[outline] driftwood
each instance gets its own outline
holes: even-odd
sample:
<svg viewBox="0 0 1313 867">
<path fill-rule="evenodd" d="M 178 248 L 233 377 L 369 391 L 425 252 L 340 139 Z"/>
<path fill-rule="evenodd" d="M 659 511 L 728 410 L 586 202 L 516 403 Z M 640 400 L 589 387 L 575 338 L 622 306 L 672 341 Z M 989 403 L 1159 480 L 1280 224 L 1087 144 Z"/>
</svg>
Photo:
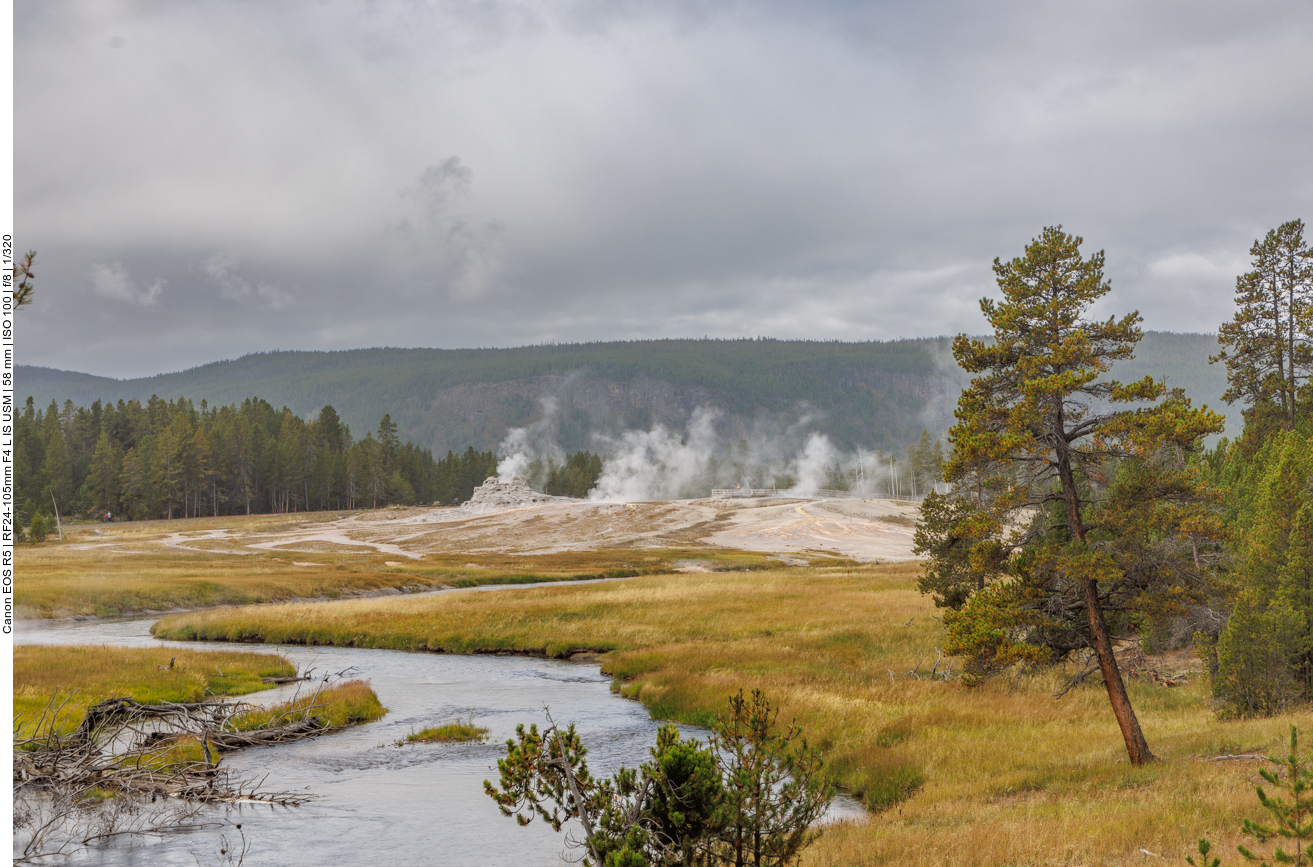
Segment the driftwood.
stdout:
<svg viewBox="0 0 1313 867">
<path fill-rule="evenodd" d="M 323 733 L 329 730 L 328 724 L 318 717 L 311 718 L 290 724 L 241 732 L 230 732 L 220 731 L 209 734 L 210 741 L 221 749 L 234 749 L 288 742 Z"/>
<path fill-rule="evenodd" d="M 330 732 L 333 728 L 319 715 L 316 691 L 304 706 L 251 730 L 239 730 L 242 715 L 258 709 L 252 704 L 222 698 L 197 702 L 145 704 L 128 697 L 109 698 L 89 708 L 80 723 L 70 731 L 70 695 L 55 696 L 31 725 L 15 719 L 13 750 L 14 831 L 21 844 L 16 847 L 15 864 L 74 852 L 125 835 L 158 835 L 178 830 L 228 824 L 208 807 L 251 802 L 296 806 L 314 798 L 303 792 L 264 791 L 263 780 L 238 779 L 221 766 L 221 752 L 255 746 L 289 742 Z"/>
</svg>

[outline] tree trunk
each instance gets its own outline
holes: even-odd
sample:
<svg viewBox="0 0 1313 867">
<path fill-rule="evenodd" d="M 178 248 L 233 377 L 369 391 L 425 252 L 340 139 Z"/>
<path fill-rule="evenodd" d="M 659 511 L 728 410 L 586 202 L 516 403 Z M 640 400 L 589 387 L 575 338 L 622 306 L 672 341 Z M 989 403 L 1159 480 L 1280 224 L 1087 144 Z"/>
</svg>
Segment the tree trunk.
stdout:
<svg viewBox="0 0 1313 867">
<path fill-rule="evenodd" d="M 1283 340 L 1278 336 L 1275 342 L 1276 348 L 1276 364 L 1281 384 L 1280 393 L 1281 407 L 1284 423 L 1288 420 L 1290 407 L 1290 403 L 1287 398 L 1288 389 L 1285 374 L 1285 358 Z M 1275 335 L 1279 335 L 1282 329 L 1281 320 L 1279 289 L 1274 275 L 1272 283 L 1273 317 Z"/>
<path fill-rule="evenodd" d="M 1128 696 L 1115 656 L 1098 596 L 1097 581 L 1083 576 L 1080 581 L 1082 595 L 1086 606 L 1094 648 L 1113 712 L 1122 732 L 1131 764 L 1138 767 L 1155 760 L 1147 744 Z M 1081 514 L 1076 484 L 1069 457 L 1065 449 L 1059 449 L 1058 470 L 1068 514 L 1069 528 L 1072 536 L 1083 544 L 1087 542 Z M 1058 401 L 1054 415 L 1056 430 L 1065 430 L 1062 408 Z"/>
<path fill-rule="evenodd" d="M 1295 363 L 1295 326 L 1296 312 L 1295 289 L 1296 283 L 1294 273 L 1289 276 L 1288 326 L 1289 340 L 1287 359 L 1289 370 L 1289 389 L 1291 396 L 1291 400 L 1287 422 L 1288 428 L 1294 427 L 1296 412 L 1295 397 L 1297 393 L 1296 388 Z"/>
<path fill-rule="evenodd" d="M 1156 760 L 1149 748 L 1129 699 L 1113 650 L 1099 601 L 1096 580 L 1081 578 L 1081 587 L 1086 605 L 1097 657 L 1111 706 L 1123 735 L 1131 764 L 1137 767 Z"/>
</svg>

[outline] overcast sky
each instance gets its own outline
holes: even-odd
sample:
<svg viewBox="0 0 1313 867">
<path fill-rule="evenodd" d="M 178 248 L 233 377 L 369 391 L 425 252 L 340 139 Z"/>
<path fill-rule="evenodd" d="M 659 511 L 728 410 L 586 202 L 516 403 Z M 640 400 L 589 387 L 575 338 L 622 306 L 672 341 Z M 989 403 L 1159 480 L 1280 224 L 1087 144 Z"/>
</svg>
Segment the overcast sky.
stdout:
<svg viewBox="0 0 1313 867">
<path fill-rule="evenodd" d="M 1102 313 L 1139 309 L 1150 329 L 1209 332 L 1231 315 L 1233 286 L 1255 238 L 1289 218 L 1313 219 L 1313 2 L 759 2 L 456 2 L 16 0 L 15 7 L 15 209 L 19 248 L 39 251 L 38 302 L 20 316 L 20 362 L 117 376 L 149 375 L 261 350 L 408 346 L 459 347 L 702 335 L 861 340 L 985 330 L 976 302 L 993 289 L 991 259 L 1014 257 L 1046 225 L 1060 223 L 1106 253 L 1113 294 Z"/>
</svg>

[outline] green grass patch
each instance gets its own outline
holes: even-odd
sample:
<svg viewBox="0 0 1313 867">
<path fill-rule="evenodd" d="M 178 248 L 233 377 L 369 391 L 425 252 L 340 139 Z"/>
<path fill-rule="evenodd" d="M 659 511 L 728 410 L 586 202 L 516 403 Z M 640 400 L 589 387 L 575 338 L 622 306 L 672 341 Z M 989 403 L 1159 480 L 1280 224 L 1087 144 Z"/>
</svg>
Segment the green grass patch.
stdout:
<svg viewBox="0 0 1313 867">
<path fill-rule="evenodd" d="M 467 720 L 458 719 L 453 722 L 425 728 L 417 732 L 412 732 L 396 744 L 401 745 L 415 743 L 445 743 L 468 742 L 483 742 L 487 740 L 489 729 L 475 725 L 472 716 Z"/>
<path fill-rule="evenodd" d="M 240 715 L 233 720 L 234 728 L 240 732 L 289 724 L 310 717 L 318 717 L 334 729 L 371 722 L 381 718 L 387 712 L 366 680 L 350 680 L 312 691 L 283 703 Z"/>
</svg>

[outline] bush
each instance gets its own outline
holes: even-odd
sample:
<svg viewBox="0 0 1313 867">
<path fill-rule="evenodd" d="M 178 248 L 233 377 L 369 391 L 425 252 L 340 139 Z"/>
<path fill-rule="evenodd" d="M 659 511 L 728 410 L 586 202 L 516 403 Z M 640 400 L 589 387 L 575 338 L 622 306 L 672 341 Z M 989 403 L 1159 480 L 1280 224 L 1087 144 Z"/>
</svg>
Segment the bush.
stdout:
<svg viewBox="0 0 1313 867">
<path fill-rule="evenodd" d="M 38 513 L 33 516 L 28 533 L 31 542 L 36 543 L 40 543 L 46 541 L 49 532 L 48 525 L 45 518 L 42 514 Z"/>
<path fill-rule="evenodd" d="M 1237 604 L 1218 640 L 1217 647 L 1218 670 L 1214 685 L 1214 695 L 1226 701 L 1223 716 L 1251 717 L 1275 713 L 1300 696 L 1301 690 L 1290 662 L 1301 633 L 1302 618 L 1285 600 L 1267 602 L 1250 595 Z"/>
<path fill-rule="evenodd" d="M 507 741 L 507 757 L 499 761 L 500 788 L 485 780 L 485 792 L 497 802 L 502 813 L 526 825 L 537 815 L 559 832 L 565 821 L 578 817 L 585 831 L 583 863 L 597 867 L 640 867 L 653 864 L 753 864 L 769 867 L 792 865 L 821 832 L 813 826 L 833 800 L 834 788 L 822 780 L 820 752 L 807 744 L 796 724 L 777 726 L 778 711 L 755 689 L 748 698 L 741 691 L 729 700 L 729 712 L 717 718 L 709 744 L 681 739 L 675 726 L 662 726 L 650 762 L 635 770 L 623 768 L 610 779 L 592 778 L 584 758 L 587 753 L 572 725 L 560 730 L 553 722 L 541 734 L 536 727 L 517 726 L 517 739 Z"/>
</svg>

